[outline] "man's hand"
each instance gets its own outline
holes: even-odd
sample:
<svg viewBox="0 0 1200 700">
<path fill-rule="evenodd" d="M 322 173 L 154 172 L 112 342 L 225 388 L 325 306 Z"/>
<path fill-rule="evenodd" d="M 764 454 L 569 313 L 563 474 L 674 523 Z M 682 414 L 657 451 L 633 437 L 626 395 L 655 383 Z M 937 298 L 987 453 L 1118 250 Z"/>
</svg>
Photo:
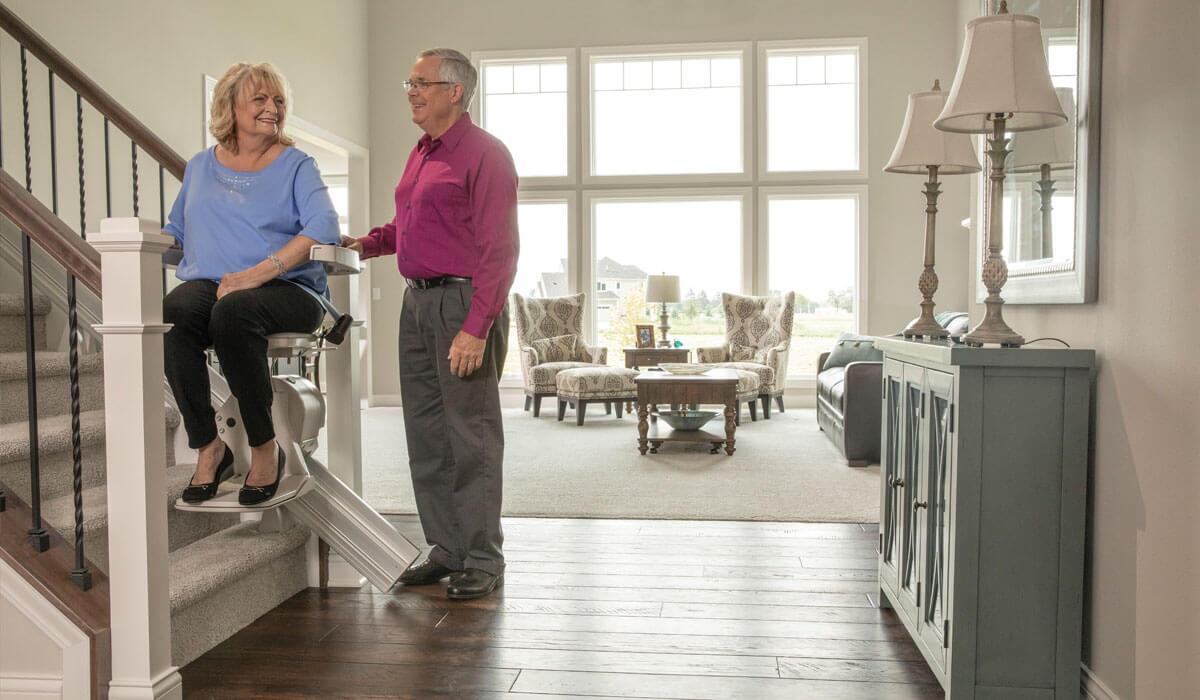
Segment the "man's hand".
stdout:
<svg viewBox="0 0 1200 700">
<path fill-rule="evenodd" d="M 233 292 L 248 289 L 254 289 L 262 286 L 269 278 L 264 278 L 254 267 L 240 272 L 226 274 L 221 279 L 217 292 L 217 298 L 220 299 Z"/>
<path fill-rule="evenodd" d="M 478 338 L 464 331 L 460 331 L 452 342 L 448 356 L 451 372 L 460 378 L 464 378 L 478 370 L 482 364 L 486 343 L 485 339 Z"/>
<path fill-rule="evenodd" d="M 356 252 L 361 256 L 363 253 L 363 245 L 359 239 L 346 235 L 342 235 L 340 239 L 340 245 Z"/>
</svg>

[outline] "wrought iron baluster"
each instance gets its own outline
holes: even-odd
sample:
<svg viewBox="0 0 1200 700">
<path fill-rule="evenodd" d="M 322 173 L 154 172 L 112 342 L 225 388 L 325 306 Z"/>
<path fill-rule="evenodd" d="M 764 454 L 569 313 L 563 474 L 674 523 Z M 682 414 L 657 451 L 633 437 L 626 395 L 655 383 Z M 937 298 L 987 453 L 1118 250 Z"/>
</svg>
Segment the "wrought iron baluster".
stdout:
<svg viewBox="0 0 1200 700">
<path fill-rule="evenodd" d="M 0 100 L 0 170 L 3 170 L 3 115 L 2 100 Z M 6 511 L 6 493 L 1 483 L 0 485 L 0 512 Z M 0 76 L 4 72 L 0 68 Z M 2 97 L 2 89 L 0 89 L 0 97 Z"/>
<path fill-rule="evenodd" d="M 27 540 L 39 553 L 49 549 L 49 536 L 42 522 L 41 513 L 40 474 L 37 408 L 36 365 L 33 308 L 33 299 L 31 257 L 31 238 L 23 232 L 22 239 L 22 264 L 25 312 L 28 422 L 29 434 L 31 486 L 30 502 L 32 514 L 31 526 L 27 533 Z M 21 67 L 26 188 L 32 194 L 32 178 L 27 55 L 23 45 L 20 52 Z"/>
<path fill-rule="evenodd" d="M 106 217 L 112 217 L 111 181 L 110 160 L 109 121 L 106 116 L 104 119 L 104 162 L 105 182 L 106 204 Z"/>
<path fill-rule="evenodd" d="M 70 574 L 72 581 L 83 590 L 89 590 L 92 585 L 92 577 L 85 560 L 82 491 L 82 470 L 80 385 L 78 363 L 78 341 L 79 337 L 76 302 L 76 277 L 69 274 L 68 289 L 69 358 L 73 472 L 74 539 L 75 557 L 74 568 Z M 86 239 L 86 207 L 85 162 L 82 97 L 76 93 L 77 119 L 77 137 L 80 231 L 81 238 Z"/>
<path fill-rule="evenodd" d="M 138 162 L 137 143 L 131 140 L 132 183 L 132 193 L 133 213 L 134 217 L 139 217 L 139 181 Z"/>
</svg>

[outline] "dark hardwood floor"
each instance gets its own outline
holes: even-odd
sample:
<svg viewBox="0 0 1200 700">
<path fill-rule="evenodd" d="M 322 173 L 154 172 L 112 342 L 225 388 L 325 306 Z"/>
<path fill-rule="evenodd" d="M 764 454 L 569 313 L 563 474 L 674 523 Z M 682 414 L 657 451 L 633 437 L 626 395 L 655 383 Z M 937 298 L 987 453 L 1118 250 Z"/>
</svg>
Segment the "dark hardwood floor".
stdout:
<svg viewBox="0 0 1200 700">
<path fill-rule="evenodd" d="M 467 602 L 448 602 L 442 585 L 399 590 L 389 595 L 370 590 L 303 591 L 182 670 L 186 698 L 274 697 L 503 698 L 617 698 L 897 700 L 943 698 L 943 693 L 892 611 L 876 609 L 875 550 L 878 534 L 876 525 L 618 520 L 505 519 L 507 570 L 504 587 L 491 597 Z M 415 517 L 395 517 L 394 522 L 410 539 L 424 543 Z"/>
</svg>

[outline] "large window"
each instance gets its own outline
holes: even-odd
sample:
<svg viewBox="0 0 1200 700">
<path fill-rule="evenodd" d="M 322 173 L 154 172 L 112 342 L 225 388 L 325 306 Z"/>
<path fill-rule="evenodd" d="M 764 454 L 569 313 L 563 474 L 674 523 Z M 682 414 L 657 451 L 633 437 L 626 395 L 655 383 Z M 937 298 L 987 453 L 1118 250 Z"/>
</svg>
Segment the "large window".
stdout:
<svg viewBox="0 0 1200 700">
<path fill-rule="evenodd" d="M 504 53 L 479 60 L 481 126 L 504 142 L 513 156 L 520 178 L 547 178 L 570 180 L 572 165 L 573 111 L 570 101 L 573 52 L 550 52 L 533 55 Z"/>
<path fill-rule="evenodd" d="M 838 174 L 865 177 L 863 161 L 865 132 L 861 106 L 863 101 L 861 60 L 865 50 L 865 41 L 828 42 L 773 42 L 761 45 L 760 60 L 763 66 L 763 91 L 765 123 L 764 153 L 761 162 L 767 174 L 786 173 L 809 173 Z"/>
<path fill-rule="evenodd" d="M 598 195 L 591 200 L 591 228 L 594 251 L 592 291 L 596 340 L 608 348 L 608 364 L 623 366 L 623 348 L 634 347 L 634 325 L 643 324 L 659 325 L 660 306 L 645 302 L 645 283 L 648 274 L 671 274 L 680 276 L 681 304 L 672 304 L 669 337 L 691 348 L 724 344 L 724 323 L 720 303 L 721 292 L 742 290 L 741 257 L 744 223 L 744 196 L 740 194 L 723 195 L 630 197 Z"/>
<path fill-rule="evenodd" d="M 838 333 L 855 331 L 859 309 L 859 246 L 860 216 L 863 194 L 860 189 L 816 191 L 790 188 L 765 192 L 766 225 L 768 229 L 767 253 L 768 287 L 771 293 L 795 292 L 795 313 L 789 359 L 789 376 L 806 376 L 814 374 L 819 353 L 829 350 Z"/>
<path fill-rule="evenodd" d="M 513 154 L 520 176 L 521 257 L 513 291 L 532 296 L 587 294 L 586 341 L 607 348 L 610 365 L 623 365 L 623 348 L 634 345 L 634 325 L 659 325 L 660 306 L 645 302 L 646 277 L 653 273 L 680 276 L 682 301 L 669 305 L 671 338 L 690 348 L 724 345 L 723 293 L 795 291 L 799 296 L 789 371 L 790 377 L 812 377 L 818 353 L 829 349 L 838 332 L 861 330 L 866 311 L 860 307 L 867 171 L 865 116 L 866 39 L 811 40 L 491 52 L 474 55 L 481 74 L 481 124 L 504 141 Z M 505 373 L 512 382 L 520 372 L 517 341 L 513 331 Z"/>
<path fill-rule="evenodd" d="M 520 233 L 520 251 L 517 270 L 511 291 L 527 297 L 539 297 L 560 296 L 570 293 L 570 278 L 568 265 L 571 197 L 549 195 L 544 198 L 525 197 L 518 202 L 518 225 Z M 508 352 L 503 373 L 507 375 L 520 375 L 520 354 L 516 334 L 515 321 L 510 310 L 510 328 L 508 340 Z"/>
<path fill-rule="evenodd" d="M 598 176 L 685 175 L 711 173 L 742 173 L 744 169 L 743 142 L 743 92 L 744 50 L 687 53 L 651 52 L 635 55 L 590 54 L 590 175 Z"/>
</svg>

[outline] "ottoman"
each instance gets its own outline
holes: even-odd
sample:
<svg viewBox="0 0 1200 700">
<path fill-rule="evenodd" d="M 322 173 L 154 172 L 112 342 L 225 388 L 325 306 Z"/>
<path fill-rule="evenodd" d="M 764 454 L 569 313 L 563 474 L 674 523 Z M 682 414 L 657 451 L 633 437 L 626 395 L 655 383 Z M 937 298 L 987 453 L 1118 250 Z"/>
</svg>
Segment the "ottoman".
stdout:
<svg viewBox="0 0 1200 700">
<path fill-rule="evenodd" d="M 640 372 L 630 369 L 601 366 L 591 366 L 560 371 L 556 376 L 556 384 L 558 404 L 558 420 L 563 421 L 568 403 L 573 403 L 576 410 L 576 425 L 584 424 L 587 403 L 605 402 L 606 413 L 611 413 L 613 404 L 616 403 L 616 414 L 618 418 L 622 417 L 622 410 L 626 402 L 631 402 L 637 398 L 637 390 L 634 379 Z"/>
</svg>

